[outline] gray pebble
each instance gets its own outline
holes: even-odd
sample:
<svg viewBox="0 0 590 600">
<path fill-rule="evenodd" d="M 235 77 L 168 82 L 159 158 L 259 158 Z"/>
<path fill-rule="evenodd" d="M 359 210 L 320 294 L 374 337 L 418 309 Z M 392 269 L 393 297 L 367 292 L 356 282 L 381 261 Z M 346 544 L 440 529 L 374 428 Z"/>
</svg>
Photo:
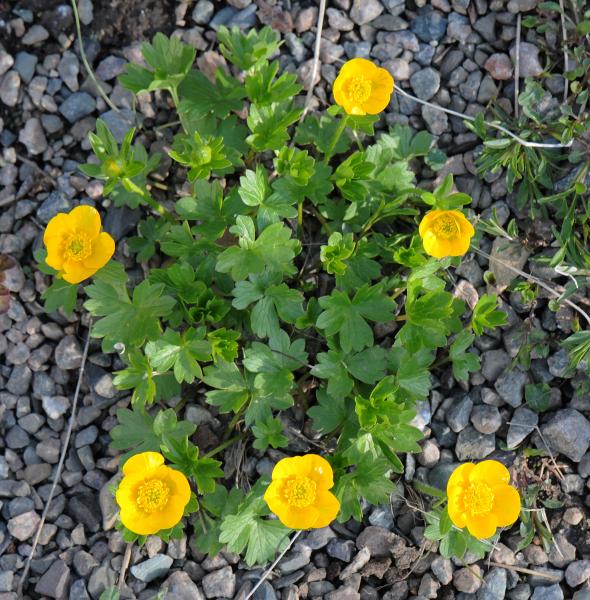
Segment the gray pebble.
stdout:
<svg viewBox="0 0 590 600">
<path fill-rule="evenodd" d="M 55 350 L 55 361 L 58 367 L 63 370 L 72 370 L 77 369 L 80 367 L 82 360 L 82 348 L 77 338 L 72 335 L 66 336 L 60 341 Z"/>
<path fill-rule="evenodd" d="M 236 585 L 236 577 L 231 567 L 228 566 L 208 574 L 202 578 L 202 582 L 203 590 L 206 598 L 230 598 L 234 596 Z"/>
<path fill-rule="evenodd" d="M 52 191 L 49 195 L 43 202 L 37 211 L 37 217 L 43 224 L 47 224 L 51 219 L 60 212 L 67 212 L 72 209 L 72 204 L 69 198 L 67 198 L 61 191 Z"/>
<path fill-rule="evenodd" d="M 23 44 L 29 46 L 34 45 L 46 40 L 49 36 L 49 33 L 42 25 L 36 24 L 31 27 L 28 30 L 21 40 Z"/>
<path fill-rule="evenodd" d="M 411 75 L 410 82 L 413 90 L 417 97 L 424 100 L 430 100 L 440 88 L 440 74 L 432 68 L 428 67 L 418 71 Z"/>
<path fill-rule="evenodd" d="M 579 411 L 572 409 L 564 409 L 557 412 L 550 421 L 541 427 L 543 435 L 547 443 L 555 451 L 564 455 L 574 462 L 580 462 L 590 445 L 590 422 Z"/>
<path fill-rule="evenodd" d="M 511 419 L 507 435 L 507 444 L 508 448 L 514 448 L 520 444 L 529 434 L 533 432 L 538 422 L 538 415 L 533 411 L 526 407 L 520 407 L 515 410 Z"/>
<path fill-rule="evenodd" d="M 74 92 L 59 106 L 59 111 L 70 123 L 74 123 L 93 112 L 96 107 L 96 101 L 86 92 Z"/>
<path fill-rule="evenodd" d="M 139 564 L 135 565 L 130 568 L 131 573 L 138 579 L 147 583 L 164 576 L 168 571 L 172 565 L 173 559 L 168 556 L 161 554 L 156 554 L 155 556 Z"/>
<path fill-rule="evenodd" d="M 495 450 L 495 438 L 494 434 L 483 434 L 469 426 L 460 432 L 458 436 L 455 448 L 455 453 L 460 461 L 475 460 L 480 460 L 485 458 Z"/>
<path fill-rule="evenodd" d="M 35 155 L 43 153 L 47 149 L 48 145 L 40 120 L 35 117 L 31 117 L 26 122 L 24 128 L 19 131 L 19 141 L 26 146 L 27 150 L 30 155 Z"/>
<path fill-rule="evenodd" d="M 4 103 L 7 106 L 12 107 L 16 106 L 18 99 L 20 88 L 20 76 L 16 70 L 11 70 L 0 80 L 0 101 Z"/>
</svg>

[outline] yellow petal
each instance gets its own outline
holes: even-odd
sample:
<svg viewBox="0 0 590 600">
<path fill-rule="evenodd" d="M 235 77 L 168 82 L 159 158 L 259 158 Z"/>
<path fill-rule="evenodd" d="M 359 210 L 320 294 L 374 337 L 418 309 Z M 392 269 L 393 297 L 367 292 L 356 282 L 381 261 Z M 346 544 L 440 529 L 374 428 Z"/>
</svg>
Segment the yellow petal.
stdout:
<svg viewBox="0 0 590 600">
<path fill-rule="evenodd" d="M 423 217 L 419 225 L 419 235 L 424 236 L 438 216 L 443 212 L 439 210 L 431 210 L 426 213 Z"/>
<path fill-rule="evenodd" d="M 124 526 L 131 531 L 139 535 L 148 535 L 157 533 L 162 528 L 160 525 L 159 519 L 154 519 L 154 516 L 146 513 L 132 506 L 126 506 L 125 508 L 121 508 L 120 515 L 120 519 Z"/>
<path fill-rule="evenodd" d="M 318 486 L 318 490 L 327 490 L 332 488 L 334 484 L 333 479 L 333 473 L 331 465 L 326 459 L 319 455 L 315 454 L 308 454 L 303 457 L 303 464 L 306 470 L 303 474 L 314 480 Z"/>
<path fill-rule="evenodd" d="M 483 539 L 490 538 L 496 532 L 497 524 L 493 515 L 489 514 L 484 516 L 480 515 L 479 516 L 467 515 L 467 526 L 469 533 L 478 539 Z"/>
<path fill-rule="evenodd" d="M 496 519 L 497 525 L 502 527 L 512 525 L 518 518 L 520 514 L 521 502 L 518 491 L 512 486 L 507 484 L 502 484 L 493 487 L 494 497 L 494 503 L 492 509 L 492 513 Z"/>
<path fill-rule="evenodd" d="M 448 481 L 447 486 L 447 494 L 450 495 L 453 490 L 456 486 L 462 486 L 468 483 L 469 479 L 469 475 L 475 466 L 473 463 L 463 463 L 456 468 L 451 475 Z"/>
<path fill-rule="evenodd" d="M 69 214 L 71 222 L 75 223 L 75 227 L 77 230 L 85 233 L 92 239 L 99 235 L 101 227 L 101 220 L 98 211 L 93 207 L 85 205 L 79 205 L 72 210 Z"/>
<path fill-rule="evenodd" d="M 136 501 L 138 488 L 144 480 L 144 476 L 140 473 L 133 473 L 135 474 L 125 475 L 120 482 L 117 488 L 115 496 L 116 501 L 121 509 L 130 506 L 136 507 Z"/>
<path fill-rule="evenodd" d="M 73 226 L 68 214 L 64 213 L 58 213 L 48 223 L 45 230 L 43 240 L 46 246 L 49 239 L 58 238 L 63 237 L 73 230 Z"/>
<path fill-rule="evenodd" d="M 485 460 L 475 465 L 469 475 L 469 480 L 472 482 L 485 482 L 491 487 L 500 484 L 507 484 L 510 480 L 510 474 L 507 468 L 501 463 L 495 460 Z"/>
<path fill-rule="evenodd" d="M 59 271 L 62 267 L 64 262 L 63 249 L 63 238 L 60 236 L 53 236 L 44 240 L 47 249 L 46 264 Z"/>
<path fill-rule="evenodd" d="M 62 267 L 61 275 L 64 280 L 72 284 L 77 284 L 92 276 L 97 271 L 94 269 L 89 269 L 84 267 L 81 263 L 73 261 L 65 261 Z"/>
<path fill-rule="evenodd" d="M 143 452 L 130 457 L 123 466 L 122 470 L 125 475 L 129 475 L 137 473 L 146 476 L 150 474 L 159 467 L 164 464 L 164 458 L 160 453 L 154 452 Z"/>
<path fill-rule="evenodd" d="M 281 495 L 282 484 L 282 480 L 273 480 L 267 488 L 263 497 L 269 508 L 275 515 L 287 505 Z"/>
<path fill-rule="evenodd" d="M 303 508 L 299 508 L 290 506 L 286 504 L 279 506 L 277 511 L 273 511 L 282 523 L 287 527 L 294 529 L 307 529 L 314 528 L 319 519 L 319 511 L 315 506 L 311 506 Z"/>
<path fill-rule="evenodd" d="M 340 503 L 336 496 L 328 491 L 322 490 L 318 492 L 315 505 L 319 512 L 318 517 L 312 528 L 321 528 L 330 524 L 337 516 L 340 510 Z"/>
<path fill-rule="evenodd" d="M 450 518 L 454 525 L 460 528 L 464 528 L 466 524 L 467 520 L 466 514 L 464 509 L 463 496 L 463 489 L 459 486 L 454 486 L 450 493 L 448 493 L 448 513 Z"/>
<path fill-rule="evenodd" d="M 107 232 L 101 232 L 98 236 L 92 243 L 92 254 L 83 261 L 84 266 L 90 269 L 94 269 L 95 272 L 104 266 L 110 259 L 113 255 L 115 250 L 115 243 L 112 237 Z"/>
<path fill-rule="evenodd" d="M 182 505 L 182 511 L 190 499 L 191 491 L 189 482 L 187 478 L 182 472 L 167 466 L 161 466 L 156 469 L 153 477 L 161 479 L 170 487 L 170 495 Z"/>
</svg>

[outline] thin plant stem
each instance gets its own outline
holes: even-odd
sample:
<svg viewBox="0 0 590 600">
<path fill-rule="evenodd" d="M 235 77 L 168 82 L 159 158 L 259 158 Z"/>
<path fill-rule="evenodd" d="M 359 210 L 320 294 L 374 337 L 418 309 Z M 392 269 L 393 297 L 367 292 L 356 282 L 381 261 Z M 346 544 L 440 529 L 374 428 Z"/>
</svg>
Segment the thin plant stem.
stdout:
<svg viewBox="0 0 590 600">
<path fill-rule="evenodd" d="M 298 203 L 297 229 L 297 237 L 299 241 L 303 242 L 303 200 L 299 200 Z"/>
<path fill-rule="evenodd" d="M 80 20 L 76 0 L 71 0 L 71 4 L 73 9 L 75 23 L 78 39 L 81 59 L 88 74 L 97 88 L 100 95 L 108 106 L 117 113 L 120 112 L 118 108 L 110 99 L 97 79 L 88 61 L 83 45 Z"/>
<path fill-rule="evenodd" d="M 241 439 L 246 436 L 245 432 L 235 436 L 224 442 L 209 452 L 202 456 L 205 458 L 210 458 L 221 452 L 225 449 Z"/>
<path fill-rule="evenodd" d="M 316 35 L 314 47 L 314 54 L 310 78 L 310 81 L 305 100 L 304 109 L 299 120 L 299 124 L 303 121 L 310 107 L 312 97 L 315 86 L 315 80 L 317 75 L 319 64 L 319 57 L 321 45 L 321 37 L 326 7 L 326 0 L 320 0 L 316 30 Z"/>
<path fill-rule="evenodd" d="M 303 530 L 298 530 L 295 534 L 291 539 L 289 543 L 283 551 L 279 555 L 259 580 L 254 587 L 249 593 L 244 600 L 249 600 L 255 593 L 262 584 L 268 577 L 272 571 L 284 556 L 294 543 L 301 534 Z"/>
<path fill-rule="evenodd" d="M 346 127 L 347 123 L 347 115 L 344 115 L 341 119 L 336 130 L 335 131 L 327 151 L 325 157 L 325 162 L 328 163 L 333 154 L 335 148 L 342 134 Z"/>
<path fill-rule="evenodd" d="M 30 553 L 26 560 L 17 591 L 17 596 L 22 598 L 22 592 L 38 542 L 43 527 L 55 493 L 57 485 L 60 479 L 74 425 L 85 365 L 88 355 L 91 333 L 92 323 L 89 323 L 88 330 L 83 352 L 73 399 L 71 413 L 59 461 L 56 468 L 55 473 L 48 497 L 32 543 Z"/>
<path fill-rule="evenodd" d="M 130 562 L 133 544 L 132 542 L 127 544 L 125 551 L 124 557 L 121 565 L 117 588 L 120 593 L 125 583 L 125 578 L 126 572 Z"/>
<path fill-rule="evenodd" d="M 516 39 L 516 52 L 515 59 L 514 82 L 514 114 L 516 120 L 518 117 L 519 106 L 518 102 L 519 88 L 520 66 L 520 58 L 521 24 L 521 13 L 519 12 L 517 16 Z"/>
<path fill-rule="evenodd" d="M 493 122 L 484 121 L 486 125 L 504 133 L 518 142 L 524 147 L 537 148 L 569 148 L 573 143 L 573 139 L 566 144 L 556 143 L 551 143 L 533 142 L 525 140 L 501 125 Z M 424 100 L 420 99 L 397 87 L 394 92 L 409 98 L 414 101 L 459 118 L 474 122 L 477 120 L 472 116 L 439 106 Z"/>
<path fill-rule="evenodd" d="M 565 11 L 564 4 L 563 0 L 559 0 L 560 8 L 560 13 L 562 33 L 562 38 L 564 58 L 564 81 L 563 102 L 566 103 L 568 95 L 568 80 L 565 74 L 569 71 L 569 60 L 568 49 L 567 32 L 565 20 Z"/>
</svg>

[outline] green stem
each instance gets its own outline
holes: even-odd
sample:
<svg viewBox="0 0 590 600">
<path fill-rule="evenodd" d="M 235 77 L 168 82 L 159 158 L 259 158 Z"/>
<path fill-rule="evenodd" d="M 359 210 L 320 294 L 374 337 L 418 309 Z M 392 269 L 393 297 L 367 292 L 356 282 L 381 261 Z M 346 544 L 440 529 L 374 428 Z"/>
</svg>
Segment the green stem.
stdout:
<svg viewBox="0 0 590 600">
<path fill-rule="evenodd" d="M 99 93 L 109 107 L 118 113 L 120 112 L 118 108 L 110 99 L 98 81 L 88 61 L 83 45 L 80 21 L 77 4 L 77 0 L 71 0 L 75 23 L 78 39 L 81 59 L 88 74 L 97 88 Z"/>
<path fill-rule="evenodd" d="M 300 242 L 303 242 L 303 200 L 299 200 L 298 203 L 297 229 L 297 237 Z"/>
<path fill-rule="evenodd" d="M 210 458 L 214 456 L 233 444 L 233 443 L 238 441 L 244 437 L 247 433 L 243 432 L 227 440 L 209 452 L 202 456 L 205 458 Z"/>
<path fill-rule="evenodd" d="M 328 163 L 332 156 L 335 148 L 342 134 L 345 129 L 347 124 L 348 116 L 346 115 L 341 118 L 341 119 L 331 141 L 325 156 L 325 162 Z"/>
</svg>

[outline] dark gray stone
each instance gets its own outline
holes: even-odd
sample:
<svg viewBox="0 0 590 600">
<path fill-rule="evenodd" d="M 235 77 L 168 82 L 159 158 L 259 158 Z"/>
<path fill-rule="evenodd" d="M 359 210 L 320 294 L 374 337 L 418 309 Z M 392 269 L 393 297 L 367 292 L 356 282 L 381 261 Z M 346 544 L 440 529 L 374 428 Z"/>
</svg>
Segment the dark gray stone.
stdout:
<svg viewBox="0 0 590 600">
<path fill-rule="evenodd" d="M 59 112 L 71 123 L 75 123 L 84 117 L 92 113 L 96 107 L 96 101 L 86 92 L 74 92 L 59 106 Z"/>
</svg>

